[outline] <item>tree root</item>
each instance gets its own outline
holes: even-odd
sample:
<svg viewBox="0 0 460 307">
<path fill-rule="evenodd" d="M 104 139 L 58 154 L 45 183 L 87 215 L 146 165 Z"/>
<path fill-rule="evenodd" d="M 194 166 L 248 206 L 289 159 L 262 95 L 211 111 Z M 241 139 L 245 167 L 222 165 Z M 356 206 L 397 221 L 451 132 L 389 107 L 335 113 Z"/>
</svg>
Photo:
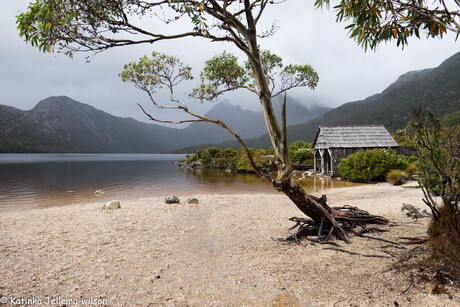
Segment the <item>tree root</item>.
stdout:
<svg viewBox="0 0 460 307">
<path fill-rule="evenodd" d="M 373 227 L 366 228 L 368 224 L 387 225 L 389 220 L 381 216 L 370 215 L 368 212 L 355 207 L 347 206 L 342 207 L 332 207 L 331 215 L 335 220 L 337 224 L 333 225 L 328 221 L 323 219 L 318 223 L 309 218 L 295 217 L 288 219 L 296 223 L 289 230 L 297 229 L 296 232 L 281 240 L 286 241 L 292 241 L 299 243 L 302 238 L 306 238 L 314 244 L 328 242 L 337 226 L 341 227 L 346 232 L 350 232 L 356 235 L 378 240 L 397 245 L 401 244 L 382 239 L 362 235 L 365 233 L 372 232 L 372 233 L 389 231 Z M 355 229 L 359 227 L 363 228 L 358 233 Z M 308 237 L 316 237 L 313 239 Z"/>
<path fill-rule="evenodd" d="M 429 238 L 421 238 L 403 237 L 399 237 L 399 239 L 405 240 L 407 241 L 403 242 L 401 243 L 407 245 L 421 244 L 425 243 L 429 241 Z"/>
<path fill-rule="evenodd" d="M 330 250 L 342 252 L 347 253 L 351 255 L 356 255 L 364 257 L 381 258 L 391 258 L 390 256 L 380 255 L 366 254 L 362 254 L 354 252 L 339 248 L 338 248 L 327 247 L 322 249 L 326 250 Z"/>
</svg>

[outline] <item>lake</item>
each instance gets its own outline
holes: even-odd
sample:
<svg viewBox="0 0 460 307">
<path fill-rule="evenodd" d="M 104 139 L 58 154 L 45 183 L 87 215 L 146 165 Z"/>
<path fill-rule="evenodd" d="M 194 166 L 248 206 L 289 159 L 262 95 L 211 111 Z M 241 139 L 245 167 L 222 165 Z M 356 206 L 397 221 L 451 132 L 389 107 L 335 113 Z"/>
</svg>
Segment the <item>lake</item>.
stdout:
<svg viewBox="0 0 460 307">
<path fill-rule="evenodd" d="M 3 212 L 72 204 L 95 202 L 103 202 L 115 199 L 123 200 L 141 197 L 159 196 L 164 197 L 171 194 L 183 197 L 206 193 L 276 193 L 269 183 L 252 174 L 232 173 L 227 173 L 222 170 L 199 169 L 193 170 L 174 167 L 171 163 L 185 157 L 184 155 L 161 154 L 0 154 L 0 211 Z M 343 181 L 333 181 L 316 177 L 308 177 L 301 179 L 299 176 L 299 182 L 310 193 L 314 191 L 322 191 L 339 186 L 348 186 L 353 184 Z M 103 191 L 103 195 L 96 195 L 97 190 Z"/>
</svg>

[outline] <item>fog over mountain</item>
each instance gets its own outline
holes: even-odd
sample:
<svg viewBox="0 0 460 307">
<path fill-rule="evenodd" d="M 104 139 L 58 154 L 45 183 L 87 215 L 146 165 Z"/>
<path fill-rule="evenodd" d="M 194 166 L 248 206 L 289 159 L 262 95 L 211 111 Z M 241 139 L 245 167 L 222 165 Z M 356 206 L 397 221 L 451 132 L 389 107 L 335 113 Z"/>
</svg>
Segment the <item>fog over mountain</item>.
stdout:
<svg viewBox="0 0 460 307">
<path fill-rule="evenodd" d="M 316 134 L 319 125 L 349 125 L 382 124 L 391 131 L 398 129 L 403 129 L 412 118 L 412 109 L 422 106 L 431 111 L 447 125 L 460 121 L 460 52 L 445 60 L 439 67 L 409 72 L 401 76 L 393 83 L 380 93 L 359 101 L 348 102 L 320 116 L 305 123 L 288 127 L 288 141 L 292 142 L 299 139 L 312 142 Z M 260 137 L 247 140 L 248 146 L 264 148 L 271 146 L 269 138 L 267 134 Z M 219 147 L 237 146 L 236 142 L 226 142 Z"/>
</svg>

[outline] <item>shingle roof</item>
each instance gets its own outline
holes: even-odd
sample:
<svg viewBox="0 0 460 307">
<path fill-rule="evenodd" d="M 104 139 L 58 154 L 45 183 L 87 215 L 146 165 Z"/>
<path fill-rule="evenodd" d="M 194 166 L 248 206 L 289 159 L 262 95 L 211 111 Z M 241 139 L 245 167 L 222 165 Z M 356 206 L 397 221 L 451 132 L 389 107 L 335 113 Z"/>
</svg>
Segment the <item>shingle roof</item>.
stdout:
<svg viewBox="0 0 460 307">
<path fill-rule="evenodd" d="M 319 126 L 319 127 L 313 146 L 315 149 L 334 148 L 360 148 L 365 147 L 369 148 L 382 147 L 395 147 L 399 146 L 397 143 L 383 125 L 368 125 L 364 126 Z"/>
</svg>

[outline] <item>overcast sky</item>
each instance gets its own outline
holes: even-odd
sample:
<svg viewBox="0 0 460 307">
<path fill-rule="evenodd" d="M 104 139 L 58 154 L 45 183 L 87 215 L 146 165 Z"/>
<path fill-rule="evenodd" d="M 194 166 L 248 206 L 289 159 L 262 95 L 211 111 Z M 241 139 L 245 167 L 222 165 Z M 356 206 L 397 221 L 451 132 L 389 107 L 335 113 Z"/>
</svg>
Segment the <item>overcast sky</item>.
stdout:
<svg viewBox="0 0 460 307">
<path fill-rule="evenodd" d="M 261 41 L 261 49 L 268 49 L 281 56 L 286 63 L 313 65 L 318 73 L 320 80 L 317 88 L 313 91 L 307 88 L 297 89 L 292 95 L 299 100 L 313 101 L 335 107 L 350 101 L 360 100 L 383 90 L 400 76 L 408 71 L 434 67 L 460 50 L 460 41 L 455 43 L 455 35 L 449 35 L 442 40 L 436 39 L 411 39 L 409 45 L 403 50 L 392 45 L 383 45 L 375 52 L 370 51 L 366 52 L 347 37 L 346 24 L 335 23 L 335 12 L 327 10 L 315 10 L 313 6 L 314 1 L 290 0 L 266 12 L 262 24 L 262 28 L 269 28 L 272 22 L 276 19 L 281 29 L 272 37 Z M 230 46 L 222 43 L 211 43 L 202 39 L 192 39 L 162 42 L 158 44 L 114 49 L 106 51 L 96 56 L 90 63 L 86 63 L 84 55 L 77 55 L 72 59 L 57 54 L 43 54 L 21 40 L 16 29 L 15 16 L 21 11 L 25 11 L 29 1 L 19 0 L 0 0 L 0 37 L 1 41 L 0 56 L 1 61 L 0 76 L 0 104 L 9 105 L 25 110 L 33 108 L 37 102 L 50 96 L 65 95 L 117 116 L 133 117 L 139 120 L 148 121 L 136 106 L 137 102 L 148 104 L 147 96 L 129 84 L 122 83 L 118 76 L 122 69 L 123 65 L 155 50 L 177 56 L 194 68 L 197 77 L 204 61 Z M 240 104 L 243 108 L 257 110 L 258 104 L 257 97 L 242 93 L 235 93 L 226 97 L 234 104 Z M 189 104 L 202 113 L 212 107 L 212 103 L 202 104 L 190 100 Z M 167 114 L 161 118 L 171 117 L 175 115 Z M 195 85 L 195 80 L 188 87 Z"/>
</svg>

